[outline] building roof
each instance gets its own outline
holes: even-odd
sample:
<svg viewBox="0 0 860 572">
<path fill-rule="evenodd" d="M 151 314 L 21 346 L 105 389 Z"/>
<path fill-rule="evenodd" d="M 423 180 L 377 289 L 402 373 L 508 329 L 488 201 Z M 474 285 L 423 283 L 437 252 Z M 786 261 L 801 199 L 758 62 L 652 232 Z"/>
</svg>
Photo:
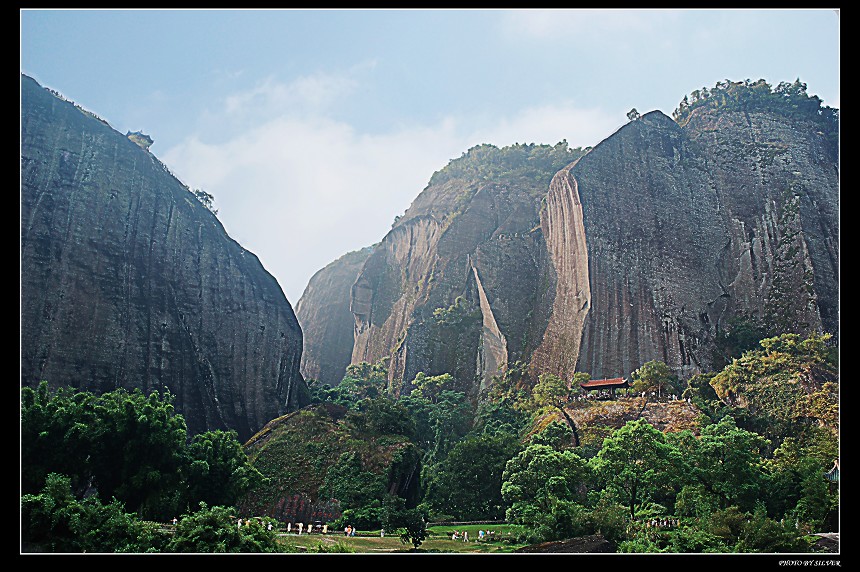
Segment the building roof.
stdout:
<svg viewBox="0 0 860 572">
<path fill-rule="evenodd" d="M 591 380 L 578 384 L 584 389 L 614 388 L 621 387 L 628 387 L 627 379 L 619 377 L 619 378 L 596 380 Z"/>
</svg>

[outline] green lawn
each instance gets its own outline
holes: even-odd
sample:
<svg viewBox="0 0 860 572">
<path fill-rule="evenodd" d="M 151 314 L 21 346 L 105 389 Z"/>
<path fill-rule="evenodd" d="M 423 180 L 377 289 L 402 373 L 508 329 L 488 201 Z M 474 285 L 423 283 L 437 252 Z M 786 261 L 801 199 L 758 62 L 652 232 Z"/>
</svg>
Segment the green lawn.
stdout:
<svg viewBox="0 0 860 572">
<path fill-rule="evenodd" d="M 494 540 L 478 541 L 479 529 L 487 529 L 487 525 L 468 525 L 464 526 L 436 526 L 428 529 L 428 537 L 419 548 L 419 551 L 447 553 L 501 553 L 510 552 L 523 545 L 506 542 L 505 539 L 510 538 L 511 525 L 500 525 L 491 527 L 496 533 Z M 379 531 L 360 531 L 358 536 L 346 537 L 341 533 L 302 535 L 290 534 L 280 537 L 281 542 L 287 546 L 295 547 L 302 551 L 317 552 L 321 546 L 330 550 L 337 549 L 342 552 L 369 553 L 402 552 L 409 551 L 413 546 L 401 542 L 399 536 L 379 537 Z M 464 530 L 468 532 L 469 542 L 451 539 L 451 535 L 456 528 L 461 534 Z"/>
</svg>

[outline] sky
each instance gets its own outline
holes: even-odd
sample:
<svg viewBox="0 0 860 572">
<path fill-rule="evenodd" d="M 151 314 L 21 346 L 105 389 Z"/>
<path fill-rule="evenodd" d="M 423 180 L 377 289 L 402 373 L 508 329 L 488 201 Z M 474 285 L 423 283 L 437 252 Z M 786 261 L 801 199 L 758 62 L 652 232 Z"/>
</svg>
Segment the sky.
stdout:
<svg viewBox="0 0 860 572">
<path fill-rule="evenodd" d="M 379 242 L 437 171 L 475 145 L 554 144 L 565 139 L 572 147 L 594 146 L 626 123 L 628 110 L 672 112 L 685 95 L 723 80 L 765 79 L 772 84 L 799 79 L 829 107 L 839 108 L 840 21 L 837 9 L 798 10 L 472 9 L 165 10 L 27 9 L 20 10 L 20 71 L 104 119 L 118 132 L 143 131 L 155 140 L 150 149 L 185 185 L 213 194 L 218 216 L 230 236 L 257 256 L 278 281 L 294 309 L 312 274 L 344 254 Z"/>
</svg>

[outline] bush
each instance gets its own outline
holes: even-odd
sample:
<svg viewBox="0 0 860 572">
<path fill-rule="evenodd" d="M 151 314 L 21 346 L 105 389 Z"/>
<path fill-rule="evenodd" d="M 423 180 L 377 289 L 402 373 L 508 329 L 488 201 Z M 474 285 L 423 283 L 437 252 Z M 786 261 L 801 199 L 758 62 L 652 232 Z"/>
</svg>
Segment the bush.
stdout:
<svg viewBox="0 0 860 572">
<path fill-rule="evenodd" d="M 71 478 L 51 472 L 46 479 L 46 484 L 41 494 L 21 496 L 21 534 L 22 544 L 29 551 L 87 553 L 130 553 L 157 551 L 165 544 L 165 539 L 156 525 L 141 522 L 135 515 L 125 513 L 123 505 L 115 500 L 105 505 L 95 496 L 79 501 L 72 495 Z"/>
<path fill-rule="evenodd" d="M 237 520 L 230 508 L 217 506 L 209 508 L 201 501 L 200 508 L 196 513 L 184 515 L 178 523 L 174 535 L 166 547 L 166 552 L 193 553 L 265 553 L 280 552 L 274 531 L 266 528 L 267 521 L 253 518 L 249 525 L 237 525 Z"/>
</svg>

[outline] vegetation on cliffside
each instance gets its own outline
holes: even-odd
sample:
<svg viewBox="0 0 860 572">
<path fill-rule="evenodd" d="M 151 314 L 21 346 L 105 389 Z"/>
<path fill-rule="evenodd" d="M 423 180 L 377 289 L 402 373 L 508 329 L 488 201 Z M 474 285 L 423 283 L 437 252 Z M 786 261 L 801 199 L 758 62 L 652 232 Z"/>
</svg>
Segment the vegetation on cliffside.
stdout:
<svg viewBox="0 0 860 572">
<path fill-rule="evenodd" d="M 766 111 L 794 119 L 811 121 L 816 124 L 826 137 L 833 149 L 838 148 L 839 136 L 839 110 L 824 105 L 819 96 L 807 94 L 807 85 L 798 78 L 793 82 L 781 82 L 774 88 L 762 78 L 754 82 L 748 79 L 735 82 L 727 80 L 718 82 L 710 90 L 704 86 L 701 90 L 694 90 L 689 96 L 685 96 L 673 113 L 673 118 L 682 126 L 688 122 L 695 111 L 703 109 L 751 112 L 756 111 Z"/>
</svg>

